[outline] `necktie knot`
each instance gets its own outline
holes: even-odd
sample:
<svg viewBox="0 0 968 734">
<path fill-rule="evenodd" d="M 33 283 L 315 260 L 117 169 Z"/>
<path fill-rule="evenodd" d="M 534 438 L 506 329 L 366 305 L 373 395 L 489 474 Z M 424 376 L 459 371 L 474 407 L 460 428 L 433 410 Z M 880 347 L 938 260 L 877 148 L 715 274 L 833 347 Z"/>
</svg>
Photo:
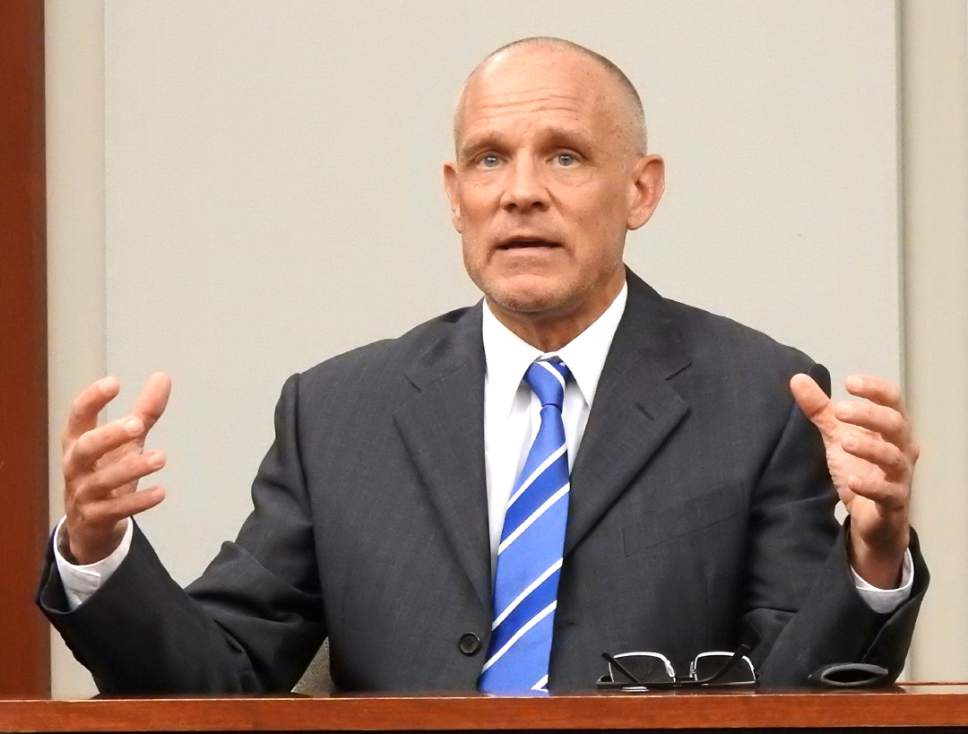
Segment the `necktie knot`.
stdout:
<svg viewBox="0 0 968 734">
<path fill-rule="evenodd" d="M 555 357 L 549 360 L 540 360 L 533 362 L 526 372 L 525 380 L 537 396 L 543 407 L 553 404 L 560 412 L 563 404 L 565 386 L 571 375 L 567 366 L 559 358 Z"/>
</svg>

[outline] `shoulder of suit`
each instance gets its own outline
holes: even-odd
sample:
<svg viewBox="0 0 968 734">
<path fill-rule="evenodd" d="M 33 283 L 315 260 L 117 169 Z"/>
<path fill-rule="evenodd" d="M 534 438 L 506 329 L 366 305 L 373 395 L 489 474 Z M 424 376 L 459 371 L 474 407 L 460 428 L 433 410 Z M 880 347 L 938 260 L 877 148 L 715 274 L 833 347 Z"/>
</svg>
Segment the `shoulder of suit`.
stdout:
<svg viewBox="0 0 968 734">
<path fill-rule="evenodd" d="M 700 308 L 668 299 L 663 299 L 666 312 L 677 330 L 684 345 L 694 360 L 701 361 L 705 359 L 741 364 L 751 369 L 776 369 L 790 373 L 808 370 L 816 363 L 811 357 L 799 349 L 782 343 L 763 332 L 728 317 L 710 312 Z"/>
<path fill-rule="evenodd" d="M 812 358 L 798 349 L 781 343 L 763 332 L 727 317 L 693 306 L 655 295 L 662 301 L 662 311 L 695 364 L 717 364 L 727 369 L 742 370 L 749 373 L 769 373 L 777 378 L 810 369 L 816 364 Z M 369 384 L 392 382 L 434 345 L 450 333 L 461 320 L 469 315 L 474 307 L 466 307 L 451 311 L 420 324 L 398 337 L 374 342 L 332 357 L 303 372 L 299 377 L 303 385 L 365 382 Z"/>
<path fill-rule="evenodd" d="M 361 346 L 330 358 L 304 371 L 300 376 L 302 382 L 327 381 L 345 374 L 369 374 L 374 377 L 379 373 L 401 373 L 432 346 L 446 336 L 460 320 L 469 314 L 473 307 L 464 307 L 443 314 L 418 325 L 396 338 L 384 339 Z"/>
</svg>

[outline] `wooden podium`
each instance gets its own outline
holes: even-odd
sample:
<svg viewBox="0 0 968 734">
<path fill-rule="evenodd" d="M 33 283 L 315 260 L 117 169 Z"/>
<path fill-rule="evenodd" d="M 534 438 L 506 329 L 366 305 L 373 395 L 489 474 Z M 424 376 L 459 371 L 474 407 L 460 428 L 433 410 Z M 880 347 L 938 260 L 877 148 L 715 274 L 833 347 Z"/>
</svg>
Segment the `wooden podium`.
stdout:
<svg viewBox="0 0 968 734">
<path fill-rule="evenodd" d="M 298 732 L 403 731 L 739 731 L 854 731 L 871 728 L 880 732 L 968 731 L 968 684 L 908 684 L 878 691 L 704 692 L 675 693 L 559 695 L 540 698 L 493 698 L 485 696 L 364 696 L 269 698 L 222 698 L 108 699 L 77 701 L 35 700 L 0 700 L 0 732 Z"/>
</svg>

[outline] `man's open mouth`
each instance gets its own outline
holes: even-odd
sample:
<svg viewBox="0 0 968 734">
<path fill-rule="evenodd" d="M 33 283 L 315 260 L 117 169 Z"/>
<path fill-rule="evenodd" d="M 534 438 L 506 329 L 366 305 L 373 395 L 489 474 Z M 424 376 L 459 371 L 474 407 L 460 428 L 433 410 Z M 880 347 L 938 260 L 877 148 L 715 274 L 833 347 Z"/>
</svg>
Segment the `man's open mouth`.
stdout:
<svg viewBox="0 0 968 734">
<path fill-rule="evenodd" d="M 503 250 L 529 249 L 538 248 L 553 248 L 560 247 L 560 243 L 542 238 L 522 237 L 514 237 L 503 241 L 498 244 L 498 249 Z"/>
</svg>

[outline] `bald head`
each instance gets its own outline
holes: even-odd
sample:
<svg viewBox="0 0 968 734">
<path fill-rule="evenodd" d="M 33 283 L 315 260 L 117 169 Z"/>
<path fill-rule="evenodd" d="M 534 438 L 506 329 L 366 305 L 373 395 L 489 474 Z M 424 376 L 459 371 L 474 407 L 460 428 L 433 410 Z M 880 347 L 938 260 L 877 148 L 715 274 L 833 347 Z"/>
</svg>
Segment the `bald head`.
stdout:
<svg viewBox="0 0 968 734">
<path fill-rule="evenodd" d="M 619 107 L 616 122 L 628 138 L 636 153 L 645 154 L 647 147 L 647 134 L 643 107 L 640 96 L 632 83 L 620 68 L 607 58 L 590 49 L 568 40 L 554 37 L 532 37 L 514 41 L 499 48 L 492 52 L 474 68 L 465 81 L 461 89 L 454 116 L 454 133 L 455 147 L 459 148 L 463 129 L 465 107 L 469 91 L 480 78 L 512 65 L 532 63 L 538 58 L 544 58 L 552 62 L 557 55 L 578 56 L 602 73 L 611 85 L 615 104 Z"/>
</svg>

